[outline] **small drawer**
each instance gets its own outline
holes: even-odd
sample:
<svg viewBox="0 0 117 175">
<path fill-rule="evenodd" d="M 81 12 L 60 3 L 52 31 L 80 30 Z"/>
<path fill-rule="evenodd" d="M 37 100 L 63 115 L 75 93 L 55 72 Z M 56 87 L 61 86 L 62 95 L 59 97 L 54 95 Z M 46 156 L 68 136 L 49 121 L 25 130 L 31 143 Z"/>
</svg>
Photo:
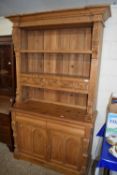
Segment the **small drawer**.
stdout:
<svg viewBox="0 0 117 175">
<path fill-rule="evenodd" d="M 41 127 L 46 128 L 46 119 L 45 121 L 42 117 L 38 116 L 32 115 L 21 113 L 16 113 L 16 122 L 19 122 L 27 124 L 32 124 L 30 125 L 34 126 L 32 125 L 37 126 Z"/>
<path fill-rule="evenodd" d="M 69 126 L 64 123 L 64 125 L 62 122 L 56 123 L 58 122 L 53 123 L 55 122 L 47 122 L 47 128 L 49 129 L 56 130 L 57 132 L 57 130 L 64 133 L 74 134 L 77 135 L 77 134 L 81 136 L 84 136 L 85 134 L 85 129 L 80 127 L 77 127 L 71 124 L 71 127 L 69 124 Z"/>
</svg>

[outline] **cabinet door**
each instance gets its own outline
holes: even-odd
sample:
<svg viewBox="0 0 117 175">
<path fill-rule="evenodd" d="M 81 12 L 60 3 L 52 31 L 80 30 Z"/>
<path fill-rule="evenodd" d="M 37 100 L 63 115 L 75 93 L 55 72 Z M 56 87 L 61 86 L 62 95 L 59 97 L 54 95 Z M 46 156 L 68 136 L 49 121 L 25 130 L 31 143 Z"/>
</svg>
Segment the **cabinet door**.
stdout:
<svg viewBox="0 0 117 175">
<path fill-rule="evenodd" d="M 48 123 L 47 125 L 48 127 L 48 132 L 49 138 L 48 142 L 49 148 L 49 160 L 52 162 L 64 165 L 64 167 L 71 168 L 75 170 L 81 170 L 81 165 L 83 157 L 82 158 L 83 152 L 83 144 L 84 130 L 80 128 L 74 128 L 73 126 L 69 126 L 69 127 L 64 125 Z"/>
<path fill-rule="evenodd" d="M 63 159 L 64 149 L 63 151 L 64 143 L 64 135 L 60 132 L 56 130 L 50 129 L 48 131 L 48 157 L 50 161 L 59 164 L 57 163 L 62 164 L 63 164 Z"/>
<path fill-rule="evenodd" d="M 64 162 L 65 166 L 66 166 L 73 169 L 80 170 L 81 170 L 82 156 L 83 151 L 82 148 L 83 144 L 82 146 L 82 141 L 83 139 L 79 134 L 75 135 L 66 134 L 65 136 L 64 143 Z"/>
<path fill-rule="evenodd" d="M 24 118 L 24 116 L 22 120 L 20 116 L 17 116 L 16 119 L 16 126 L 17 144 L 18 150 L 22 152 L 30 154 L 39 158 L 45 158 L 46 156 L 46 128 L 44 128 L 45 123 L 43 121 L 35 120 L 28 118 Z"/>
<path fill-rule="evenodd" d="M 40 129 L 42 128 L 35 127 L 33 131 L 33 136 L 32 134 L 33 142 L 33 147 L 32 145 L 33 149 L 33 155 L 37 156 L 37 157 L 45 159 L 46 155 L 46 139 L 47 141 L 46 134 L 47 136 L 46 131 L 45 129 Z"/>
<path fill-rule="evenodd" d="M 30 153 L 31 155 L 32 151 L 32 130 L 33 130 L 32 126 L 31 126 L 28 124 L 22 122 L 18 122 L 17 120 L 16 127 L 17 142 L 17 149 L 22 152 L 26 153 Z"/>
</svg>

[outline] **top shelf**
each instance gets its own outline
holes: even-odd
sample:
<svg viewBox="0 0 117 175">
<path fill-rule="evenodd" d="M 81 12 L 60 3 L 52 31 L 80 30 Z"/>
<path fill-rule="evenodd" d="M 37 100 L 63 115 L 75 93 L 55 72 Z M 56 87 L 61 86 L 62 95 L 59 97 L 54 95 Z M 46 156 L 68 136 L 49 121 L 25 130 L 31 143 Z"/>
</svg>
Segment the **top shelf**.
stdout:
<svg viewBox="0 0 117 175">
<path fill-rule="evenodd" d="M 57 54 L 92 54 L 92 51 L 90 50 L 85 50 L 87 51 L 81 50 L 64 50 L 60 49 L 59 51 L 59 49 L 55 50 L 35 50 L 21 49 L 20 52 L 23 53 L 44 53 Z"/>
</svg>

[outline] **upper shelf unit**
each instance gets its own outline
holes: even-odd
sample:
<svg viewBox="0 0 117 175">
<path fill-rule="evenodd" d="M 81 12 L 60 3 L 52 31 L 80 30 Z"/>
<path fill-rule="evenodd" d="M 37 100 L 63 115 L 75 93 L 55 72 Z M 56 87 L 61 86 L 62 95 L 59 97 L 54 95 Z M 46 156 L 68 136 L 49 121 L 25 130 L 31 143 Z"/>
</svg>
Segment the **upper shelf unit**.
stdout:
<svg viewBox="0 0 117 175">
<path fill-rule="evenodd" d="M 109 6 L 97 6 L 93 7 L 89 7 L 78 9 L 72 9 L 38 13 L 33 14 L 21 15 L 12 16 L 8 17 L 14 24 L 13 29 L 13 35 L 14 47 L 16 55 L 17 77 L 17 97 L 16 102 L 21 102 L 28 99 L 50 101 L 53 103 L 58 103 L 66 105 L 70 105 L 87 109 L 87 112 L 92 114 L 95 110 L 97 85 L 99 68 L 101 51 L 101 47 L 103 30 L 104 25 L 103 24 L 110 15 L 110 10 Z"/>
</svg>

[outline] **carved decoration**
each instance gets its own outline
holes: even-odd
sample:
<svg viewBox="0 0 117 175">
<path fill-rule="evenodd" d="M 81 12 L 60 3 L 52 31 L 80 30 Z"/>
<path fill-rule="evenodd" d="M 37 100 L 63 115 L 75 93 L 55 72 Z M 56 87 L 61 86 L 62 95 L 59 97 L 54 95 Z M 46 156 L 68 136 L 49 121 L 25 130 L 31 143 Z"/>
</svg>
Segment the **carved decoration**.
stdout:
<svg viewBox="0 0 117 175">
<path fill-rule="evenodd" d="M 22 74 L 20 78 L 20 81 L 23 86 L 29 86 L 41 88 L 45 88 L 49 89 L 65 91 L 71 92 L 75 91 L 74 92 L 86 93 L 87 95 L 88 89 L 88 80 L 84 80 L 69 78 L 62 77 L 62 78 L 58 76 L 54 76 L 50 75 L 51 76 L 45 75 L 30 75 Z"/>
</svg>

